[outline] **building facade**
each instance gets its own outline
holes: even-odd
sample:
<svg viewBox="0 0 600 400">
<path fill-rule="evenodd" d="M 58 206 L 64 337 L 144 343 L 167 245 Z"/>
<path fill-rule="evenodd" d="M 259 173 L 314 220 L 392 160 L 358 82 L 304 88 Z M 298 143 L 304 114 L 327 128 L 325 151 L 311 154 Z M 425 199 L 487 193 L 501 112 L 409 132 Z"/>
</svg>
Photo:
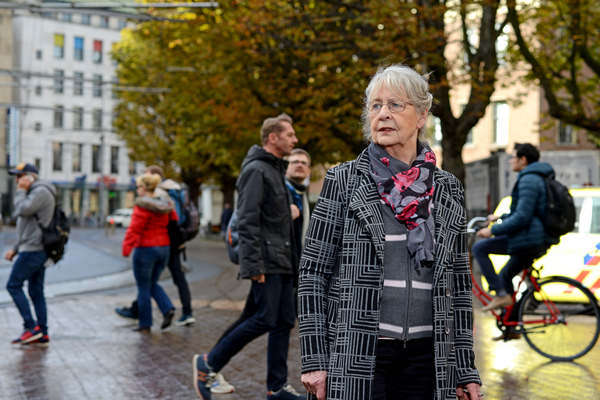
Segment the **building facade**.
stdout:
<svg viewBox="0 0 600 400">
<path fill-rule="evenodd" d="M 116 99 L 112 88 L 116 81 L 116 65 L 111 59 L 110 53 L 113 45 L 120 40 L 120 31 L 127 26 L 127 20 L 123 18 L 77 13 L 34 13 L 16 10 L 12 18 L 13 46 L 13 75 L 18 84 L 13 99 L 19 113 L 19 138 L 8 157 L 11 165 L 21 162 L 31 163 L 38 167 L 42 178 L 50 181 L 57 186 L 62 207 L 66 213 L 81 218 L 96 219 L 118 208 L 132 207 L 135 187 L 132 178 L 137 172 L 134 163 L 129 162 L 127 146 L 112 130 L 112 115 Z"/>
</svg>

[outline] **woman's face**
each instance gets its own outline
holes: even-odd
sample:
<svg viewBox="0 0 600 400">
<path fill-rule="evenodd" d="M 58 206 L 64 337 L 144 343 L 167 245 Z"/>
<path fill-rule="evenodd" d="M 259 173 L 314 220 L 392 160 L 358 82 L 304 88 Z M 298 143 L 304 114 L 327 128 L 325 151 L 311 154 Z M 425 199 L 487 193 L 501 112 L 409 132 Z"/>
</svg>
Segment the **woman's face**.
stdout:
<svg viewBox="0 0 600 400">
<path fill-rule="evenodd" d="M 398 146 L 403 147 L 407 145 L 411 146 L 416 144 L 419 129 L 423 127 L 426 121 L 426 112 L 423 114 L 418 114 L 414 107 L 404 99 L 394 94 L 388 88 L 384 87 L 381 90 L 373 94 L 370 105 L 375 102 L 384 104 L 379 108 L 379 112 L 370 112 L 370 121 L 371 133 L 373 142 L 384 148 Z M 399 105 L 406 103 L 405 110 L 393 114 L 390 110 L 390 106 L 384 105 L 388 103 L 394 103 L 396 100 Z"/>
<path fill-rule="evenodd" d="M 146 195 L 147 191 L 145 187 L 146 186 L 139 185 L 136 187 L 136 191 L 137 195 L 141 197 Z"/>
</svg>

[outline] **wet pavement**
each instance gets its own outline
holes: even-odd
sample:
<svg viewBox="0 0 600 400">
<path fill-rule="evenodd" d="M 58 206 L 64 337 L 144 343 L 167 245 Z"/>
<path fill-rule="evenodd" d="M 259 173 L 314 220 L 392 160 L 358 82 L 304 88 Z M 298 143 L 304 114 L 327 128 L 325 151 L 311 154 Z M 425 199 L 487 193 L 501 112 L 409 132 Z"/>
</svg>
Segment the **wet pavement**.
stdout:
<svg viewBox="0 0 600 400">
<path fill-rule="evenodd" d="M 237 318 L 249 289 L 249 282 L 236 280 L 238 267 L 229 263 L 223 243 L 195 240 L 189 245 L 188 258 L 218 272 L 189 284 L 193 297 L 194 314 L 198 322 L 190 327 L 173 326 L 161 332 L 158 326 L 163 318 L 156 309 L 154 316 L 155 327 L 149 336 L 130 331 L 134 325 L 114 314 L 114 307 L 127 305 L 135 296 L 135 289 L 129 288 L 52 298 L 48 304 L 51 345 L 45 349 L 11 345 L 9 341 L 20 334 L 22 320 L 13 305 L 0 306 L 0 399 L 49 399 L 53 400 L 88 399 L 135 400 L 140 399 L 197 399 L 192 383 L 192 356 L 209 351 L 223 331 Z M 524 340 L 496 343 L 489 339 L 497 334 L 494 318 L 477 312 L 475 318 L 475 339 L 476 363 L 480 371 L 486 400 L 519 399 L 600 399 L 600 346 L 596 346 L 588 355 L 572 363 L 551 363 L 530 349 Z M 265 399 L 265 389 L 267 336 L 251 343 L 222 370 L 228 381 L 237 387 L 234 394 L 212 396 L 217 400 Z M 296 328 L 291 339 L 289 359 L 289 381 L 297 389 L 301 388 L 298 337 Z M 94 238 L 94 234 L 102 236 L 102 231 L 91 232 L 88 242 L 94 244 L 94 249 L 109 255 L 119 250 L 118 243 Z M 180 309 L 176 288 L 171 284 L 165 284 L 165 289 L 178 308 L 178 318 Z"/>
</svg>

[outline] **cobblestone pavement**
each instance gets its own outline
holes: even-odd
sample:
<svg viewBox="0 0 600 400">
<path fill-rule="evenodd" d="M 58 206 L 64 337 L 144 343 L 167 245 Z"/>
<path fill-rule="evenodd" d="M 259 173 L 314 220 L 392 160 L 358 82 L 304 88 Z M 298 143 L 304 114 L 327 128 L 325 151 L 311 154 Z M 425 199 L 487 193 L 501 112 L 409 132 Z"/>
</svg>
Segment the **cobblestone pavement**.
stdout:
<svg viewBox="0 0 600 400">
<path fill-rule="evenodd" d="M 229 263 L 222 243 L 196 240 L 189 246 L 188 257 L 221 267 L 218 275 L 191 284 L 196 324 L 190 327 L 171 327 L 163 332 L 156 326 L 163 319 L 155 309 L 155 327 L 149 336 L 130 331 L 134 325 L 114 314 L 114 307 L 126 305 L 135 297 L 135 290 L 130 289 L 52 299 L 49 304 L 51 346 L 45 349 L 9 345 L 11 339 L 20 333 L 21 320 L 17 310 L 12 306 L 0 307 L 0 399 L 49 399 L 53 400 L 88 399 L 135 400 L 140 399 L 197 399 L 192 383 L 192 355 L 209 351 L 225 328 L 238 316 L 249 289 L 249 282 L 236 280 L 238 267 Z M 524 340 L 501 343 L 491 342 L 490 337 L 496 335 L 495 319 L 476 312 L 476 330 L 475 334 L 476 362 L 484 382 L 485 399 L 600 399 L 600 347 L 596 346 L 593 351 L 575 363 L 550 363 L 529 348 Z M 237 387 L 234 394 L 212 396 L 217 400 L 252 400 L 265 398 L 267 336 L 251 343 L 222 370 L 226 378 Z M 289 381 L 297 389 L 301 389 L 298 336 L 296 328 L 292 335 L 289 358 Z M 176 288 L 171 285 L 164 288 L 179 307 Z"/>
</svg>

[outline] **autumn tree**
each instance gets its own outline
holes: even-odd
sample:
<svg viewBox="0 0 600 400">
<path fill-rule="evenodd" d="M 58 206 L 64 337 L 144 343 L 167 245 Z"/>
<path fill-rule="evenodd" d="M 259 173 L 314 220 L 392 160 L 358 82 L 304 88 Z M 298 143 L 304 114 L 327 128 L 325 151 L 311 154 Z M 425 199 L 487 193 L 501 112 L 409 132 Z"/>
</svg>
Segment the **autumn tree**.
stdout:
<svg viewBox="0 0 600 400">
<path fill-rule="evenodd" d="M 540 86 L 549 105 L 549 115 L 566 123 L 586 129 L 596 138 L 596 143 L 600 137 L 600 36 L 600 7 L 597 1 L 589 0 L 551 0 L 529 3 L 518 3 L 514 0 L 507 0 L 508 14 L 514 30 L 516 44 L 521 57 L 515 61 L 525 61 L 531 67 L 526 79 Z"/>
</svg>

